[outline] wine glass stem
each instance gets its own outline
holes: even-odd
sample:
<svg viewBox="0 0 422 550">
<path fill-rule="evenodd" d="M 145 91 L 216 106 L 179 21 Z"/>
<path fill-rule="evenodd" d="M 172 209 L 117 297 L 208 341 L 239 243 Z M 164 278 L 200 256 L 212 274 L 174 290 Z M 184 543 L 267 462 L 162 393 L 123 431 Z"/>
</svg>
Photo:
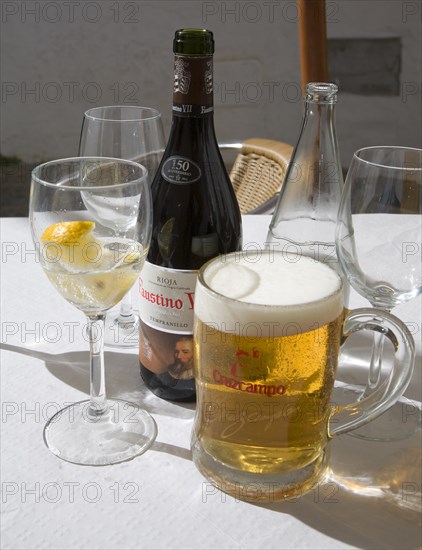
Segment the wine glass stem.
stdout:
<svg viewBox="0 0 422 550">
<path fill-rule="evenodd" d="M 104 325 L 105 315 L 88 316 L 88 332 L 90 348 L 90 413 L 94 416 L 101 416 L 108 408 L 106 399 L 104 361 Z"/>
<path fill-rule="evenodd" d="M 129 290 L 126 294 L 121 301 L 120 305 L 119 314 L 117 318 L 118 324 L 135 324 L 136 320 L 133 313 L 131 293 Z M 122 238 L 126 238 L 127 232 L 124 232 L 121 236 Z"/>
<path fill-rule="evenodd" d="M 118 322 L 123 324 L 126 323 L 135 323 L 135 317 L 133 313 L 132 305 L 131 292 L 129 291 L 123 298 L 121 301 L 118 319 Z"/>
</svg>

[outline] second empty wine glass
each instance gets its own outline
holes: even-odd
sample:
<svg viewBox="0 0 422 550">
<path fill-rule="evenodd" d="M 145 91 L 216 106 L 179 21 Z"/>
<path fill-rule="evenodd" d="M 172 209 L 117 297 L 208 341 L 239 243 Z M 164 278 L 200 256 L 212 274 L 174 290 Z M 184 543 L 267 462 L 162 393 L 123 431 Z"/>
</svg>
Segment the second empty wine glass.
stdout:
<svg viewBox="0 0 422 550">
<path fill-rule="evenodd" d="M 135 161 L 145 166 L 148 171 L 150 184 L 159 165 L 165 146 L 165 142 L 161 114 L 155 109 L 147 107 L 125 105 L 127 106 L 107 106 L 94 108 L 85 112 L 80 139 L 79 152 L 80 156 L 105 156 Z M 138 343 L 139 319 L 133 310 L 130 292 L 120 304 L 120 310 L 118 314 L 109 314 L 106 323 L 105 341 L 107 345 L 115 347 L 136 347 Z M 113 209 L 112 216 L 108 221 L 108 226 L 117 231 L 124 237 L 125 232 L 129 229 L 126 225 L 127 217 L 125 211 L 126 206 L 122 205 L 122 209 Z"/>
<path fill-rule="evenodd" d="M 381 146 L 360 149 L 354 155 L 348 172 L 339 210 L 336 235 L 337 251 L 340 264 L 351 286 L 374 306 L 388 311 L 418 296 L 422 291 L 421 260 L 421 212 L 422 150 L 404 147 Z M 355 389 L 366 397 L 379 386 L 381 373 L 382 337 L 375 336 L 367 386 Z M 399 413 L 396 422 L 390 418 L 388 433 L 383 434 L 375 432 L 379 424 L 374 423 L 370 434 L 366 428 L 354 432 L 366 439 L 395 439 L 409 431 L 409 423 L 406 427 Z"/>
</svg>

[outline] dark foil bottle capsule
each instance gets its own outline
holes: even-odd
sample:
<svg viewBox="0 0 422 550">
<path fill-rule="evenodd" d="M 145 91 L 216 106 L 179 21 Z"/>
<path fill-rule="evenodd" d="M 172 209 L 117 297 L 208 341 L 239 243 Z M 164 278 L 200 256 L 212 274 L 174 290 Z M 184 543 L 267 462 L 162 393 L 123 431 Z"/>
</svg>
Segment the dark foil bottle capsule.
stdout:
<svg viewBox="0 0 422 550">
<path fill-rule="evenodd" d="M 242 249 L 241 216 L 235 194 L 222 159 L 215 135 L 213 117 L 213 64 L 214 42 L 212 32 L 204 29 L 183 29 L 176 31 L 173 46 L 174 64 L 173 113 L 171 132 L 162 160 L 152 184 L 153 208 L 153 233 L 149 254 L 140 278 L 140 366 L 142 378 L 149 389 L 161 398 L 177 401 L 195 401 L 193 325 L 194 298 L 197 270 L 207 261 L 215 256 Z"/>
</svg>

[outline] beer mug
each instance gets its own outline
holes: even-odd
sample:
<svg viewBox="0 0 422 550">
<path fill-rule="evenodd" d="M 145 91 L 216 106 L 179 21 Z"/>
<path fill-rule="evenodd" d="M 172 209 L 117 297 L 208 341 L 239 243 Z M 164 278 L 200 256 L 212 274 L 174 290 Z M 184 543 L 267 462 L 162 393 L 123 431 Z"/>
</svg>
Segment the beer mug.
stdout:
<svg viewBox="0 0 422 550">
<path fill-rule="evenodd" d="M 342 279 L 332 268 L 311 258 L 267 250 L 229 253 L 209 261 L 200 269 L 195 297 L 195 371 L 197 392 L 197 408 L 192 437 L 193 461 L 204 476 L 220 489 L 242 500 L 279 500 L 300 495 L 314 487 L 327 471 L 327 444 L 332 437 L 353 430 L 376 418 L 394 404 L 406 389 L 411 377 L 414 359 L 414 342 L 408 329 L 395 316 L 372 308 L 346 312 L 344 308 Z M 368 397 L 342 408 L 329 403 L 334 385 L 340 346 L 349 335 L 363 329 L 381 332 L 392 341 L 395 350 L 393 366 L 387 380 Z"/>
</svg>

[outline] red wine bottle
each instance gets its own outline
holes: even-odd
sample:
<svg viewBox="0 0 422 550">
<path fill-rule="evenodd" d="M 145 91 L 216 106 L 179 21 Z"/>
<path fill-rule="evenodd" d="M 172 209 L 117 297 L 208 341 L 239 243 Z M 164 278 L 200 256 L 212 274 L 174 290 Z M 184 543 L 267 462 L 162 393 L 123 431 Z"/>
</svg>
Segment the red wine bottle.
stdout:
<svg viewBox="0 0 422 550">
<path fill-rule="evenodd" d="M 218 255 L 242 249 L 241 215 L 235 194 L 220 153 L 215 135 L 213 119 L 213 64 L 214 42 L 212 32 L 202 29 L 181 29 L 174 34 L 174 69 L 173 114 L 171 132 L 162 160 L 152 184 L 153 208 L 153 231 L 149 254 L 140 278 L 140 361 L 141 375 L 147 387 L 160 398 L 176 401 L 195 401 L 193 327 L 194 295 L 197 271 L 208 260 Z"/>
</svg>

